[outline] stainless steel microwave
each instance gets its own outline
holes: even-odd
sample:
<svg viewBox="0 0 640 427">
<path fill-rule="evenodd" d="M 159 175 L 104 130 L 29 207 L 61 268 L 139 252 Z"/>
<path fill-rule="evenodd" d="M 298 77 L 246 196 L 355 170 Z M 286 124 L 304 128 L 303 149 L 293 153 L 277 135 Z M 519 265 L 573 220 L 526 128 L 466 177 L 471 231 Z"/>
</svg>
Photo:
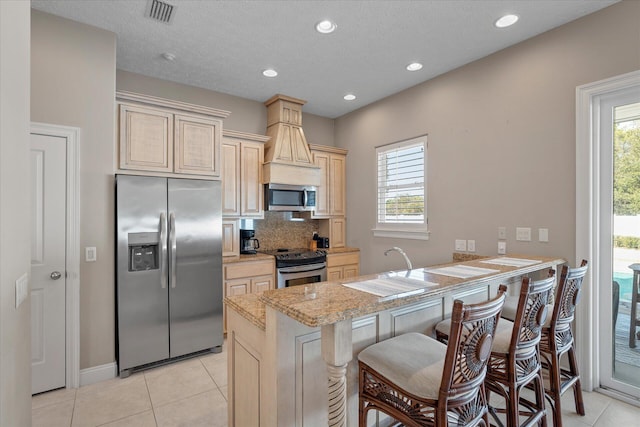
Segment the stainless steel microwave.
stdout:
<svg viewBox="0 0 640 427">
<path fill-rule="evenodd" d="M 316 198 L 317 190 L 315 186 L 288 185 L 286 184 L 272 184 L 265 184 L 265 209 L 272 211 L 310 211 L 315 209 L 316 205 Z"/>
</svg>

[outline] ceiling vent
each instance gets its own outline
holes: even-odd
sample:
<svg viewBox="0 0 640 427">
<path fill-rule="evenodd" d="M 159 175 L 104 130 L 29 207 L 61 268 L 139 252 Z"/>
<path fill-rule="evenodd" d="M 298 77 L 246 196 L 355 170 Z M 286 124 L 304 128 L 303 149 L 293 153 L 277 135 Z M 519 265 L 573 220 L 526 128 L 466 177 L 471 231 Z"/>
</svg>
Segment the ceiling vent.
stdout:
<svg viewBox="0 0 640 427">
<path fill-rule="evenodd" d="M 173 18 L 174 12 L 175 7 L 168 3 L 158 0 L 150 0 L 147 7 L 147 11 L 146 15 L 152 19 L 163 23 L 170 24 Z"/>
</svg>

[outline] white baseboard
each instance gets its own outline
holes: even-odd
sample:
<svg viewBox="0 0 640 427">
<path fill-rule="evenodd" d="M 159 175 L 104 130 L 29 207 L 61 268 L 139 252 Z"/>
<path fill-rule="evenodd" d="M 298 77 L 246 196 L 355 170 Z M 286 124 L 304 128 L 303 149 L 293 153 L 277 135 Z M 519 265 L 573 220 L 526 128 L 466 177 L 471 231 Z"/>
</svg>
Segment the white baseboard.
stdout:
<svg viewBox="0 0 640 427">
<path fill-rule="evenodd" d="M 84 386 L 107 380 L 117 377 L 117 366 L 116 362 L 110 363 L 85 369 L 80 370 L 80 387 Z"/>
</svg>

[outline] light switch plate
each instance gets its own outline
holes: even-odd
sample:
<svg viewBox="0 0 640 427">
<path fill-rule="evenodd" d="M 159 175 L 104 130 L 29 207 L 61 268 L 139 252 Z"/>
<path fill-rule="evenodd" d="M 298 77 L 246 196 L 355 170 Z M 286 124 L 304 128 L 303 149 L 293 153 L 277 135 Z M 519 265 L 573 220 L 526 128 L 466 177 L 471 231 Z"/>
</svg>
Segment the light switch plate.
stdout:
<svg viewBox="0 0 640 427">
<path fill-rule="evenodd" d="M 468 252 L 475 252 L 475 240 L 467 240 L 467 248 Z"/>
<path fill-rule="evenodd" d="M 550 231 L 546 228 L 539 228 L 538 233 L 539 231 L 539 242 L 548 242 L 549 240 L 548 231 Z"/>
<path fill-rule="evenodd" d="M 517 227 L 516 230 L 516 240 L 519 241 L 531 241 L 531 228 L 527 227 Z"/>
<path fill-rule="evenodd" d="M 455 240 L 455 250 L 458 251 L 466 251 L 467 249 L 467 241 L 465 240 L 464 240 L 459 239 Z"/>
<path fill-rule="evenodd" d="M 506 255 L 506 242 L 501 241 L 499 242 L 498 243 L 498 254 L 504 255 L 505 253 Z"/>
<path fill-rule="evenodd" d="M 506 238 L 506 227 L 502 226 L 500 227 L 498 227 L 498 239 L 505 240 Z"/>
</svg>

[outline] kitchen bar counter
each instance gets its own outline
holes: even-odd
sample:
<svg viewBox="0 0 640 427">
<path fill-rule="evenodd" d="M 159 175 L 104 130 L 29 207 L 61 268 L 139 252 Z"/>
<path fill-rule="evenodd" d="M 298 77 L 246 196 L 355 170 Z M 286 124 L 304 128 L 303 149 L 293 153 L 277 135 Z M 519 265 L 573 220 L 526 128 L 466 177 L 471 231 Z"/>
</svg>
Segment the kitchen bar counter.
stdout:
<svg viewBox="0 0 640 427">
<path fill-rule="evenodd" d="M 559 258 L 509 255 L 509 259 L 534 260 L 534 264 L 524 266 L 489 264 L 485 262 L 498 257 L 430 266 L 429 270 L 446 267 L 460 270 L 491 269 L 489 274 L 468 278 L 453 277 L 427 272 L 423 268 L 369 275 L 340 281 L 333 281 L 269 291 L 258 296 L 252 295 L 227 297 L 228 326 L 229 426 L 259 425 L 276 427 L 281 425 L 330 426 L 357 425 L 357 354 L 365 347 L 393 336 L 412 331 L 431 334 L 436 323 L 450 315 L 453 299 L 461 299 L 468 303 L 483 301 L 495 295 L 499 284 L 504 283 L 511 287 L 510 293 L 514 293 L 524 274 L 536 279 L 544 277 L 549 268 L 555 269 L 566 261 Z M 374 284 L 381 281 L 424 281 L 424 287 L 397 295 L 379 296 L 342 285 L 370 281 Z"/>
</svg>

